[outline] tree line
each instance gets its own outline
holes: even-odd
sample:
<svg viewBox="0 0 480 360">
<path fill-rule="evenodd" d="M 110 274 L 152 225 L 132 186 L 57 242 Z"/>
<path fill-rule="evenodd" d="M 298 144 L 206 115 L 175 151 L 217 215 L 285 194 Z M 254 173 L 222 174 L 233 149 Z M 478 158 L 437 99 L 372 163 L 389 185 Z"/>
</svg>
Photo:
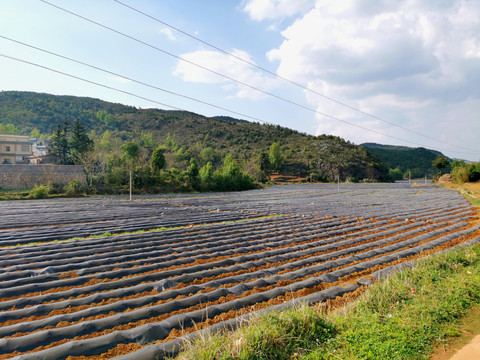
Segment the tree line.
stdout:
<svg viewBox="0 0 480 360">
<path fill-rule="evenodd" d="M 244 164 L 229 153 L 222 154 L 209 147 L 204 147 L 199 144 L 192 149 L 178 144 L 175 138 L 169 134 L 164 143 L 159 144 L 152 133 L 142 133 L 140 139 L 124 142 L 107 129 L 100 137 L 92 131 L 88 134 L 85 126 L 78 119 L 71 123 L 67 119 L 58 125 L 51 137 L 49 154 L 56 158 L 58 164 L 83 166 L 86 174 L 89 193 L 110 194 L 128 192 L 131 178 L 134 192 L 139 193 L 207 191 L 234 191 L 252 189 L 269 181 L 269 174 L 280 167 L 284 160 L 279 144 L 274 142 L 267 151 L 261 153 L 257 160 L 258 168 L 253 176 L 243 169 Z"/>
</svg>

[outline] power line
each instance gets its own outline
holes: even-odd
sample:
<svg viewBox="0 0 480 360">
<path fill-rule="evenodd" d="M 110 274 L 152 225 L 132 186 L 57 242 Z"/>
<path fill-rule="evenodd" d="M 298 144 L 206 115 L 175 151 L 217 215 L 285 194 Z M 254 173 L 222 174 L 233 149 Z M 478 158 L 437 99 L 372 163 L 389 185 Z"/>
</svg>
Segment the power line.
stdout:
<svg viewBox="0 0 480 360">
<path fill-rule="evenodd" d="M 182 108 L 161 102 L 130 92 L 97 82 L 78 76 L 71 74 L 58 70 L 36 63 L 26 60 L 15 57 L 5 54 L 0 53 L 0 56 L 5 58 L 36 67 L 68 77 L 78 80 L 101 87 L 118 92 L 131 96 L 144 100 L 166 107 L 176 110 L 183 111 L 189 111 Z M 368 131 L 372 131 L 383 136 L 389 137 L 398 140 L 420 146 L 423 146 L 417 143 L 396 137 L 373 130 L 365 128 L 361 126 L 354 124 L 350 124 Z M 329 116 L 334 119 L 339 121 L 349 123 L 344 120 Z"/>
<path fill-rule="evenodd" d="M 120 89 L 93 81 L 74 75 L 57 70 L 46 66 L 29 61 L 21 59 L 15 57 L 0 53 L 0 56 L 6 58 L 19 62 L 30 65 L 50 71 L 59 74 L 78 80 L 98 86 L 111 90 L 119 92 L 147 101 L 176 110 L 183 111 L 188 111 L 181 108 L 167 104 L 151 99 Z"/>
<path fill-rule="evenodd" d="M 252 116 L 248 115 L 232 110 L 201 100 L 185 95 L 175 92 L 150 84 L 107 70 L 75 59 L 50 51 L 13 39 L 2 35 L 0 35 L 0 38 L 37 50 L 60 58 L 80 64 L 103 72 L 112 75 L 119 77 L 132 82 L 164 92 L 177 96 L 181 97 L 206 105 L 225 111 L 229 112 L 233 114 L 261 122 L 268 123 L 268 122 Z"/>
<path fill-rule="evenodd" d="M 323 94 L 294 81 L 280 75 L 274 72 L 236 55 L 213 44 L 176 27 L 149 14 L 123 2 L 119 0 L 112 0 L 115 2 L 131 10 L 162 24 L 180 33 L 195 40 L 212 48 L 222 53 L 245 63 L 262 71 L 302 89 L 322 97 L 347 108 L 377 120 L 396 127 L 414 134 L 451 146 L 467 150 L 472 150 L 436 138 L 419 132 L 397 124 L 374 115 L 336 99 Z"/>
<path fill-rule="evenodd" d="M 162 49 L 156 46 L 134 37 L 115 29 L 91 19 L 44 0 L 38 0 L 44 3 L 76 17 L 108 30 L 122 36 L 170 56 L 194 66 L 244 86 L 272 97 L 290 104 L 317 114 L 367 131 L 415 145 L 423 147 L 423 145 L 418 143 L 396 137 L 397 136 L 390 135 L 346 121 L 301 104 L 295 102 L 264 90 L 215 71 Z M 476 153 L 477 151 L 452 144 L 446 144 L 452 146 Z"/>
</svg>

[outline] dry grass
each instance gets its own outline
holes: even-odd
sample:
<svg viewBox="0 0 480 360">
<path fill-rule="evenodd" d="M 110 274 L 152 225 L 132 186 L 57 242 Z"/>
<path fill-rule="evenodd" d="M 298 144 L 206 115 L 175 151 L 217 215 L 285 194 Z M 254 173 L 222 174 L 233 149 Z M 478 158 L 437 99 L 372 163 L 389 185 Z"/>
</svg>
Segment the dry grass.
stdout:
<svg viewBox="0 0 480 360">
<path fill-rule="evenodd" d="M 458 191 L 461 194 L 467 199 L 469 200 L 472 205 L 478 209 L 477 213 L 478 213 L 480 219 L 480 183 L 480 182 L 475 183 L 453 184 L 455 183 L 442 184 L 443 187 Z M 480 225 L 480 220 L 476 219 L 478 220 L 471 222 L 477 225 Z"/>
</svg>

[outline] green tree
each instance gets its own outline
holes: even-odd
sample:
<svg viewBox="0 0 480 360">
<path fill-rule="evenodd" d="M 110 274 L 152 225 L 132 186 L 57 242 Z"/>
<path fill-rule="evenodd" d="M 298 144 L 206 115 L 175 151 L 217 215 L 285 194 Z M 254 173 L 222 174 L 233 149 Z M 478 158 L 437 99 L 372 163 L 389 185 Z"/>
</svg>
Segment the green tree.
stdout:
<svg viewBox="0 0 480 360">
<path fill-rule="evenodd" d="M 438 155 L 432 163 L 432 166 L 436 167 L 440 176 L 442 175 L 444 169 L 449 165 L 449 161 L 446 157 L 442 155 Z"/>
<path fill-rule="evenodd" d="M 464 160 L 455 159 L 451 162 L 450 166 L 451 165 L 452 170 L 456 168 L 457 167 L 464 167 L 466 164 Z"/>
<path fill-rule="evenodd" d="M 209 162 L 217 164 L 221 158 L 219 155 L 213 148 L 209 147 L 204 147 L 200 152 L 200 157 L 201 163 L 207 164 Z"/>
<path fill-rule="evenodd" d="M 158 146 L 158 144 L 152 132 L 143 132 L 142 130 L 140 144 L 144 147 L 148 149 L 153 149 Z"/>
<path fill-rule="evenodd" d="M 388 175 L 390 179 L 394 181 L 397 180 L 402 180 L 403 178 L 403 172 L 398 168 L 394 168 L 396 169 L 389 169 L 389 175 Z"/>
<path fill-rule="evenodd" d="M 66 118 L 63 123 L 58 125 L 51 138 L 50 147 L 50 154 L 58 156 L 58 163 L 63 164 L 68 164 L 70 153 L 70 148 L 68 139 L 69 123 Z"/>
<path fill-rule="evenodd" d="M 263 182 L 267 182 L 269 178 L 269 176 L 271 172 L 271 165 L 269 157 L 266 152 L 261 152 L 258 158 L 258 163 L 260 171 L 260 180 Z"/>
<path fill-rule="evenodd" d="M 19 129 L 13 124 L 7 123 L 0 123 L 0 134 L 11 135 L 20 135 L 21 133 Z"/>
<path fill-rule="evenodd" d="M 81 154 L 86 153 L 92 151 L 94 147 L 94 143 L 87 134 L 87 128 L 82 124 L 78 118 L 74 122 L 71 129 L 71 136 L 69 140 L 69 145 L 72 162 L 79 163 L 79 158 Z"/>
<path fill-rule="evenodd" d="M 104 125 L 110 128 L 113 128 L 117 122 L 116 121 L 115 117 L 111 114 L 104 110 L 99 110 L 96 114 L 97 119 L 101 121 Z"/>
<path fill-rule="evenodd" d="M 229 191 L 237 191 L 249 189 L 253 188 L 254 184 L 252 178 L 247 174 L 243 172 L 239 163 L 235 160 L 231 154 L 229 154 L 224 158 L 224 163 L 222 167 L 219 172 L 215 172 L 214 178 L 217 186 L 218 190 Z"/>
<path fill-rule="evenodd" d="M 476 182 L 480 180 L 480 163 L 472 163 L 468 165 L 467 173 L 469 182 Z"/>
<path fill-rule="evenodd" d="M 31 132 L 30 134 L 30 138 L 40 138 L 40 131 L 35 127 Z"/>
<path fill-rule="evenodd" d="M 196 191 L 200 190 L 200 184 L 201 182 L 199 174 L 199 169 L 196 161 L 193 157 L 192 159 L 191 157 L 189 165 L 187 169 L 187 179 L 190 187 Z"/>
<path fill-rule="evenodd" d="M 112 146 L 112 136 L 111 132 L 108 129 L 104 131 L 104 132 L 99 143 L 102 148 L 106 150 L 110 150 Z"/>
<path fill-rule="evenodd" d="M 127 162 L 130 166 L 134 167 L 135 161 L 139 155 L 140 149 L 139 145 L 132 141 L 130 141 L 121 146 L 122 155 L 122 159 Z"/>
<path fill-rule="evenodd" d="M 270 146 L 269 153 L 269 160 L 272 167 L 274 171 L 278 171 L 279 170 L 281 165 L 283 164 L 284 160 L 279 144 L 275 142 Z"/>
<path fill-rule="evenodd" d="M 165 157 L 163 153 L 164 149 L 164 147 L 160 146 L 153 151 L 151 159 L 151 166 L 152 170 L 157 172 L 161 170 L 165 167 L 166 163 L 166 161 Z"/>
<path fill-rule="evenodd" d="M 173 137 L 169 134 L 171 133 L 167 134 L 167 137 L 164 144 L 167 146 L 170 152 L 174 152 L 178 149 L 178 145 L 174 137 Z"/>
<path fill-rule="evenodd" d="M 202 187 L 206 190 L 213 190 L 214 184 L 214 173 L 213 166 L 211 162 L 207 162 L 207 164 L 202 167 L 199 172 L 199 174 L 201 182 Z"/>
</svg>

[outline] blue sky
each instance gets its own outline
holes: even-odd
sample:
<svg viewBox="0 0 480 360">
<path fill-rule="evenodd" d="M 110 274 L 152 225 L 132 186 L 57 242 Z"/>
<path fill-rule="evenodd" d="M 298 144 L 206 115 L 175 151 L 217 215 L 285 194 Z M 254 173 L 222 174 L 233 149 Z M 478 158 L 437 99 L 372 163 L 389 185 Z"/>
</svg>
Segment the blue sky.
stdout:
<svg viewBox="0 0 480 360">
<path fill-rule="evenodd" d="M 125 4 L 296 83 L 304 87 L 296 86 L 195 40 L 161 23 L 136 12 L 113 0 L 47 0 L 51 3 L 128 36 L 124 36 L 63 11 L 39 0 L 1 0 L 0 5 L 0 74 L 0 90 L 36 91 L 62 95 L 88 96 L 144 108 L 167 108 L 164 104 L 209 116 L 222 115 L 242 117 L 231 112 L 163 92 L 126 79 L 132 79 L 203 101 L 250 117 L 313 134 L 333 134 L 355 143 L 374 142 L 436 149 L 451 157 L 479 161 L 480 154 L 480 2 L 464 0 L 424 1 L 368 0 L 245 0 L 241 1 L 209 0 L 120 0 Z M 4 55 L 33 63 L 139 96 L 134 96 L 102 87 L 8 58 Z M 103 72 L 19 44 L 5 38 L 21 42 L 107 70 Z"/>
</svg>

